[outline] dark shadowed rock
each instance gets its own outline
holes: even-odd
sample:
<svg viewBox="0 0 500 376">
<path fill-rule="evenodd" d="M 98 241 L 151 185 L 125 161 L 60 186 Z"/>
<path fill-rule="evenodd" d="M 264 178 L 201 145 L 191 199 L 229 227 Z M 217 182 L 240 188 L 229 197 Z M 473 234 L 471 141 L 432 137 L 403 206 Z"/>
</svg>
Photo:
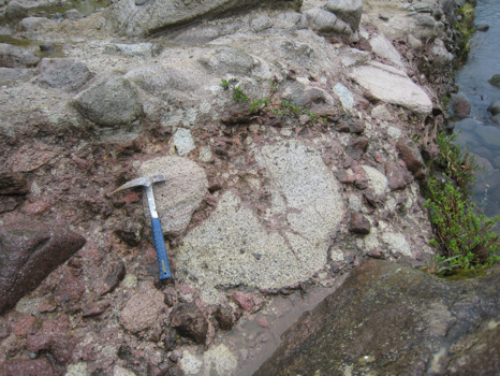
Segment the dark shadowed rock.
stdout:
<svg viewBox="0 0 500 376">
<path fill-rule="evenodd" d="M 359 119 L 351 119 L 353 120 L 349 120 L 347 123 L 349 126 L 351 132 L 356 133 L 363 133 L 363 132 L 365 129 L 365 123 L 363 120 Z"/>
<path fill-rule="evenodd" d="M 69 91 L 78 89 L 91 79 L 93 75 L 89 70 L 87 66 L 84 62 L 68 58 L 62 58 L 50 59 L 44 58 L 39 65 L 40 75 L 37 82 L 41 87 L 49 87 L 67 90 Z"/>
<path fill-rule="evenodd" d="M 219 324 L 220 328 L 225 331 L 228 331 L 232 329 L 235 324 L 235 318 L 233 314 L 233 310 L 231 306 L 227 305 L 218 305 L 217 310 L 214 315 L 215 318 Z"/>
<path fill-rule="evenodd" d="M 57 333 L 38 333 L 27 337 L 26 348 L 30 351 L 34 353 L 41 351 L 49 351 L 59 363 L 63 364 L 70 361 L 76 344 L 75 339 L 69 335 Z"/>
<path fill-rule="evenodd" d="M 110 292 L 114 290 L 115 288 L 124 277 L 126 272 L 125 266 L 122 261 L 114 261 L 106 264 L 103 268 L 103 274 L 102 281 L 98 289 L 99 294 L 103 295 Z"/>
<path fill-rule="evenodd" d="M 498 100 L 496 101 L 491 103 L 487 110 L 493 115 L 496 115 L 500 113 L 500 100 Z"/>
<path fill-rule="evenodd" d="M 13 194 L 17 195 L 22 194 L 29 192 L 29 187 L 26 180 L 22 174 L 17 173 L 10 171 L 0 171 L 0 195 L 9 195 Z"/>
<path fill-rule="evenodd" d="M 18 205 L 17 201 L 12 197 L 10 197 L 0 196 L 0 214 L 7 212 L 13 211 Z"/>
<path fill-rule="evenodd" d="M 402 189 L 407 185 L 407 182 L 404 175 L 402 169 L 398 165 L 393 162 L 387 162 L 385 165 L 385 174 L 388 180 L 388 183 L 391 190 L 395 190 Z"/>
<path fill-rule="evenodd" d="M 131 246 L 137 246 L 141 242 L 142 238 L 143 230 L 144 226 L 141 222 L 128 218 L 123 221 L 115 231 L 118 237 Z"/>
<path fill-rule="evenodd" d="M 74 105 L 80 114 L 98 125 L 105 127 L 113 127 L 130 125 L 135 120 L 143 114 L 143 108 L 137 91 L 133 85 L 127 80 L 118 76 L 112 76 L 103 79 L 94 86 L 86 90 L 74 98 Z"/>
<path fill-rule="evenodd" d="M 497 286 L 500 282 L 500 271 L 498 267 L 490 276 L 464 280 L 450 281 L 398 264 L 369 259 L 353 270 L 342 286 L 311 312 L 307 312 L 283 335 L 280 347 L 260 368 L 253 376 L 281 375 L 342 375 L 348 372 L 352 375 L 497 375 L 500 371 L 500 326 L 497 321 L 500 313 L 500 300 Z"/>
<path fill-rule="evenodd" d="M 53 369 L 49 361 L 45 358 L 39 358 L 41 359 L 29 360 L 24 359 L 22 360 L 17 360 L 7 361 L 0 364 L 0 375 L 5 376 L 55 376 L 56 374 Z"/>
<path fill-rule="evenodd" d="M 452 94 L 449 106 L 449 112 L 452 117 L 456 117 L 461 119 L 466 118 L 470 116 L 471 109 L 471 105 L 469 101 L 464 97 L 458 94 Z"/>
<path fill-rule="evenodd" d="M 4 313 L 15 305 L 19 299 L 36 288 L 44 278 L 85 244 L 85 239 L 81 236 L 58 225 L 43 224 L 34 222 L 9 223 L 0 228 L 0 313 Z"/>
<path fill-rule="evenodd" d="M 500 88 L 500 74 L 495 74 L 495 75 L 491 77 L 488 81 L 490 84 L 499 88 Z"/>
<path fill-rule="evenodd" d="M 36 65 L 40 60 L 40 58 L 36 56 L 29 50 L 24 48 L 18 47 L 13 46 L 9 44 L 0 43 L 0 67 L 13 68 L 23 68 L 32 67 Z"/>
<path fill-rule="evenodd" d="M 208 323 L 202 312 L 195 303 L 186 303 L 184 304 L 180 304 L 173 309 L 171 313 L 172 321 L 171 319 L 171 324 L 177 331 L 179 335 L 187 337 L 199 344 L 204 344 L 208 330 Z"/>
<path fill-rule="evenodd" d="M 415 177 L 415 178 L 424 180 L 426 179 L 426 175 L 424 167 L 425 166 L 422 157 L 418 148 L 412 141 L 406 140 L 399 140 L 396 146 L 399 152 L 409 171 L 411 171 Z"/>
<path fill-rule="evenodd" d="M 356 233 L 362 234 L 366 234 L 370 233 L 370 231 L 371 227 L 370 222 L 364 215 L 357 213 L 352 213 L 351 216 L 349 231 Z"/>
<path fill-rule="evenodd" d="M 250 121 L 251 117 L 250 105 L 247 102 L 242 104 L 234 105 L 228 110 L 224 112 L 221 116 L 221 120 L 223 124 L 230 125 L 234 125 L 243 123 L 247 123 Z"/>
</svg>

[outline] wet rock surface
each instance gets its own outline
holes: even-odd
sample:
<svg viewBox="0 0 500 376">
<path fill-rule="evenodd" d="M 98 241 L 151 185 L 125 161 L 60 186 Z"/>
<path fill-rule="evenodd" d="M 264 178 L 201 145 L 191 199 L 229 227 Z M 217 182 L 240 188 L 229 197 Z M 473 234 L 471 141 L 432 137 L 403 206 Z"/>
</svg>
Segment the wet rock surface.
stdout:
<svg viewBox="0 0 500 376">
<path fill-rule="evenodd" d="M 85 244 L 85 239 L 78 234 L 58 226 L 33 222 L 3 224 L 1 231 L 0 254 L 1 259 L 0 278 L 1 291 L 0 300 L 0 312 L 5 313 L 15 305 L 19 299 L 36 288 L 44 278 Z"/>
<path fill-rule="evenodd" d="M 304 315 L 285 335 L 279 349 L 254 375 L 332 374 L 341 373 L 348 369 L 352 375 L 372 373 L 428 375 L 433 374 L 454 374 L 458 375 L 479 374 L 484 375 L 495 374 L 499 371 L 498 326 L 496 319 L 500 311 L 497 292 L 495 288 L 500 276 L 498 268 L 488 276 L 470 280 L 450 281 L 441 279 L 408 267 L 385 262 L 372 260 L 365 262 L 351 273 L 339 290 L 331 295 L 314 310 Z"/>
</svg>

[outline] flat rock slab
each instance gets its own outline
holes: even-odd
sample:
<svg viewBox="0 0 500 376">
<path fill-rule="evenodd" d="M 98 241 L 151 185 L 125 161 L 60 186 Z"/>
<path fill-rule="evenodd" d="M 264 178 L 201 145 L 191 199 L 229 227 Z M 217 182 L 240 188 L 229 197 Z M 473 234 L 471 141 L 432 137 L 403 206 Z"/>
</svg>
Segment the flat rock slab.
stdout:
<svg viewBox="0 0 500 376">
<path fill-rule="evenodd" d="M 208 17 L 213 17 L 229 11 L 252 7 L 269 2 L 262 0 L 218 0 L 192 1 L 158 0 L 151 0 L 140 6 L 136 6 L 136 0 L 122 0 L 112 5 L 105 13 L 105 16 L 108 20 L 113 31 L 122 35 L 135 36 L 145 36 L 172 26 L 190 23 L 203 16 Z"/>
<path fill-rule="evenodd" d="M 166 182 L 157 183 L 153 187 L 157 208 L 164 234 L 169 235 L 180 235 L 187 229 L 194 211 L 200 204 L 207 192 L 208 182 L 206 174 L 204 170 L 194 162 L 188 159 L 174 156 L 168 156 L 150 160 L 143 163 L 139 170 L 140 176 L 144 176 L 160 174 L 165 174 Z M 148 213 L 150 209 L 146 209 Z"/>
<path fill-rule="evenodd" d="M 423 89 L 416 85 L 404 72 L 392 67 L 378 63 L 373 62 L 368 65 L 360 66 L 353 68 L 351 75 L 352 79 L 371 93 L 374 97 L 386 102 L 399 105 L 408 109 L 418 115 L 425 116 L 429 114 L 432 110 L 432 103 L 428 96 Z"/>
<path fill-rule="evenodd" d="M 312 311 L 302 316 L 300 320 L 283 334 L 280 347 L 259 369 L 253 376 L 279 375 L 283 376 L 312 375 L 495 375 L 500 373 L 500 326 L 498 320 L 500 313 L 500 302 L 498 288 L 500 281 L 500 272 L 498 268 L 489 276 L 472 279 L 452 281 L 441 279 L 427 273 L 394 263 L 370 260 L 355 269 L 336 292 L 329 296 Z"/>
<path fill-rule="evenodd" d="M 267 171 L 272 198 L 271 210 L 279 225 L 265 227 L 259 217 L 232 192 L 224 193 L 215 212 L 211 217 L 185 237 L 177 255 L 177 268 L 180 279 L 203 290 L 205 301 L 216 302 L 220 298 L 215 287 L 243 285 L 254 288 L 280 288 L 309 278 L 325 264 L 329 242 L 336 233 L 343 213 L 343 203 L 337 182 L 316 150 L 298 141 L 286 141 L 263 147 L 256 155 L 261 166 Z"/>
<path fill-rule="evenodd" d="M 85 244 L 85 239 L 81 236 L 60 226 L 33 222 L 20 222 L 3 225 L 0 229 L 0 315 L 11 308 L 26 294 L 34 290 L 42 281 L 47 276 L 58 266 L 70 257 Z"/>
</svg>

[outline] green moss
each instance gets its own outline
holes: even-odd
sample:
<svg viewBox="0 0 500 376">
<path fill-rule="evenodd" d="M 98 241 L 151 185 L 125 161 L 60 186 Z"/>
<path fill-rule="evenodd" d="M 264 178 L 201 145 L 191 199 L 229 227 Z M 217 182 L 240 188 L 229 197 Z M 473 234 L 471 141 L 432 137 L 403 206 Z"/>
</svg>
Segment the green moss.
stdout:
<svg viewBox="0 0 500 376">
<path fill-rule="evenodd" d="M 474 25 L 473 24 L 475 16 L 475 9 L 473 5 L 467 2 L 465 5 L 459 8 L 459 15 L 461 16 L 461 20 L 454 26 L 459 32 L 462 39 L 458 45 L 460 51 L 458 55 L 458 60 L 462 61 L 466 60 L 469 54 L 470 50 L 470 39 L 475 31 Z"/>
<path fill-rule="evenodd" d="M 481 268 L 483 269 L 467 269 L 469 270 L 463 269 L 452 275 L 443 276 L 441 277 L 450 280 L 455 280 L 468 279 L 487 275 L 486 268 Z"/>
</svg>

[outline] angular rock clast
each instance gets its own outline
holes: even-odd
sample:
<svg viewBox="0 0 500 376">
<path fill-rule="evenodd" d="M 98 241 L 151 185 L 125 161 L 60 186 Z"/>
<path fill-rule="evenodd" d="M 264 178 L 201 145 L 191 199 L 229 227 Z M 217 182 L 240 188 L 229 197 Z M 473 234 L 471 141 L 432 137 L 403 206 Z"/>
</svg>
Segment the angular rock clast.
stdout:
<svg viewBox="0 0 500 376">
<path fill-rule="evenodd" d="M 422 180 L 426 180 L 425 166 L 422 158 L 420 152 L 417 147 L 413 142 L 408 140 L 409 141 L 399 141 L 396 146 L 403 160 L 406 164 L 407 168 L 412 172 L 416 179 Z"/>
<path fill-rule="evenodd" d="M 26 178 L 22 174 L 9 171 L 0 171 L 0 195 L 18 195 L 27 193 L 29 191 L 29 187 Z"/>
<path fill-rule="evenodd" d="M 58 225 L 44 224 L 33 222 L 20 222 L 16 223 L 9 223 L 0 228 L 0 314 L 5 312 L 14 306 L 23 296 L 36 288 L 42 281 L 49 274 L 59 265 L 64 262 L 85 244 L 85 239 L 81 236 Z"/>
<path fill-rule="evenodd" d="M 208 322 L 202 312 L 195 303 L 185 303 L 177 305 L 172 311 L 171 314 L 172 319 L 171 324 L 177 331 L 179 335 L 190 338 L 195 342 L 202 345 L 205 341 L 208 331 Z"/>
<path fill-rule="evenodd" d="M 304 316 L 283 335 L 280 347 L 259 369 L 253 376 L 311 374 L 311 370 L 318 374 L 329 375 L 340 373 L 348 367 L 352 374 L 449 375 L 497 375 L 500 371 L 500 326 L 497 321 L 500 310 L 497 287 L 500 282 L 500 271 L 497 267 L 490 275 L 479 279 L 469 279 L 450 281 L 399 264 L 369 259 L 354 269 L 340 288 L 321 303 L 310 313 Z"/>
<path fill-rule="evenodd" d="M 371 225 L 369 221 L 364 215 L 357 213 L 352 213 L 351 216 L 351 220 L 349 230 L 352 232 L 362 234 L 366 234 L 370 233 Z"/>
<path fill-rule="evenodd" d="M 135 333 L 148 328 L 155 324 L 164 305 L 164 295 L 159 291 L 151 287 L 145 287 L 135 294 L 132 297 L 127 303 L 120 316 L 120 323 L 128 330 Z"/>
</svg>

